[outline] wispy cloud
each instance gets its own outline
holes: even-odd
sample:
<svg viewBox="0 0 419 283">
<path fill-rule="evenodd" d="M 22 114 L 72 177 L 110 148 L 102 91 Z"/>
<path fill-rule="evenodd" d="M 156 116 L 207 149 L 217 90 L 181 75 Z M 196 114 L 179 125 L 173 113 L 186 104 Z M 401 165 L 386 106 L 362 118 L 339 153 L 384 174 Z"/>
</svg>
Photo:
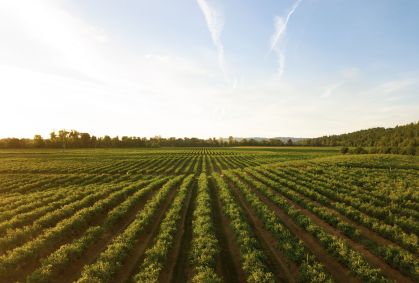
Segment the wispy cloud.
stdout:
<svg viewBox="0 0 419 283">
<path fill-rule="evenodd" d="M 278 77 L 281 78 L 283 74 L 285 66 L 285 57 L 283 43 L 288 23 L 291 17 L 299 6 L 303 0 L 297 0 L 293 5 L 285 17 L 276 16 L 274 19 L 274 23 L 275 31 L 271 38 L 270 51 L 268 52 L 275 52 L 278 62 Z"/>
<path fill-rule="evenodd" d="M 332 93 L 342 86 L 343 84 L 344 83 L 341 82 L 337 83 L 327 86 L 324 91 L 322 95 L 322 97 L 328 97 L 332 95 Z"/>
<path fill-rule="evenodd" d="M 224 24 L 224 18 L 221 12 L 213 6 L 211 6 L 207 0 L 197 0 L 197 2 L 204 15 L 207 25 L 209 31 L 214 45 L 216 49 L 218 56 L 218 63 L 222 71 L 225 78 L 227 78 L 226 74 L 226 70 L 224 56 L 224 48 L 223 44 L 221 40 L 221 34 L 223 30 Z"/>
<path fill-rule="evenodd" d="M 379 85 L 374 89 L 379 93 L 387 94 L 394 93 L 398 93 L 413 85 L 418 83 L 419 80 L 415 79 L 402 79 L 398 80 L 395 80 L 386 82 Z"/>
</svg>

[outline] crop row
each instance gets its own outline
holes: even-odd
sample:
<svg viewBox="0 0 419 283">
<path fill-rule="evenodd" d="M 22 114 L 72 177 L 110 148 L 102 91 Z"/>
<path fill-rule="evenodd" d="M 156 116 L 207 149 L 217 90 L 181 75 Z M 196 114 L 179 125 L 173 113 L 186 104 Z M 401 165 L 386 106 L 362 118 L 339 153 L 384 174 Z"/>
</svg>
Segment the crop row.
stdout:
<svg viewBox="0 0 419 283">
<path fill-rule="evenodd" d="M 309 181 L 303 180 L 297 176 L 292 176 L 277 170 L 272 170 L 268 168 L 269 171 L 277 175 L 281 179 L 287 180 L 288 185 L 298 189 L 298 188 L 303 186 L 305 189 L 305 193 L 315 198 L 318 197 L 317 201 L 338 211 L 347 217 L 369 228 L 399 245 L 415 253 L 418 253 L 418 237 L 414 234 L 409 234 L 405 232 L 396 225 L 390 225 L 368 214 L 368 210 L 366 207 L 361 211 L 351 202 L 349 197 L 337 192 L 323 183 L 318 183 L 313 180 Z"/>
<path fill-rule="evenodd" d="M 81 209 L 94 204 L 95 202 L 100 201 L 116 191 L 117 193 L 124 185 L 120 185 L 118 186 L 106 186 L 102 187 L 96 192 L 85 196 L 80 200 L 69 203 L 46 214 L 39 218 L 31 224 L 19 228 L 6 230 L 8 231 L 4 236 L 0 238 L 0 253 L 3 253 L 8 250 L 24 243 L 50 227 L 54 226 L 59 221 L 64 220 L 80 210 Z M 127 187 L 132 189 L 131 191 L 139 185 L 144 185 L 143 181 Z"/>
<path fill-rule="evenodd" d="M 148 201 L 144 208 L 138 213 L 136 219 L 125 229 L 123 233 L 117 236 L 107 247 L 105 251 L 100 254 L 96 262 L 85 266 L 83 270 L 82 275 L 78 282 L 109 282 L 122 265 L 123 261 L 126 260 L 130 252 L 137 241 L 138 236 L 152 220 L 154 215 L 168 195 L 171 190 L 185 177 L 181 175 L 172 179 L 164 185 L 152 199 Z"/>
<path fill-rule="evenodd" d="M 54 198 L 47 198 L 49 201 L 43 205 L 36 206 L 31 210 L 27 212 L 19 213 L 12 217 L 7 220 L 0 223 L 0 236 L 2 236 L 6 233 L 6 229 L 16 228 L 32 222 L 50 212 L 63 207 L 69 204 L 79 200 L 87 195 L 93 191 L 91 190 L 75 190 L 69 194 L 67 190 L 65 190 L 66 194 L 64 192 L 58 195 L 54 195 Z"/>
<path fill-rule="evenodd" d="M 213 173 L 212 176 L 215 181 L 218 195 L 219 195 L 222 205 L 223 211 L 230 221 L 230 226 L 232 229 L 236 239 L 240 252 L 242 267 L 247 276 L 247 282 L 274 282 L 274 275 L 268 268 L 266 264 L 266 256 L 254 234 L 251 227 L 239 206 L 229 190 L 227 185 L 220 175 Z"/>
<path fill-rule="evenodd" d="M 181 212 L 186 203 L 185 200 L 190 189 L 190 185 L 193 179 L 194 175 L 188 175 L 183 181 L 168 211 L 166 212 L 165 217 L 160 226 L 158 234 L 153 245 L 146 250 L 144 259 L 138 271 L 134 277 L 134 281 L 147 283 L 152 282 L 158 282 L 159 276 L 166 262 L 167 256 L 174 243 L 175 235 L 177 231 L 178 223 L 181 218 Z"/>
<path fill-rule="evenodd" d="M 415 256 L 409 252 L 397 246 L 383 246 L 367 238 L 361 234 L 357 227 L 341 219 L 336 213 L 331 211 L 327 208 L 316 204 L 295 191 L 283 186 L 283 183 L 276 181 L 275 175 L 265 170 L 249 169 L 245 171 L 252 176 L 288 198 L 316 215 L 324 221 L 350 238 L 365 246 L 365 247 L 391 265 L 395 268 L 400 270 L 413 278 L 418 278 L 419 267 Z"/>
<path fill-rule="evenodd" d="M 309 218 L 303 214 L 302 214 L 300 210 L 292 206 L 281 196 L 277 194 L 270 188 L 246 174 L 241 172 L 237 172 L 238 175 L 244 179 L 262 194 L 268 197 L 271 201 L 277 205 L 300 226 L 315 237 L 324 248 L 346 266 L 355 274 L 361 278 L 364 282 L 385 282 L 386 280 L 379 269 L 375 268 L 368 263 L 362 255 L 352 249 L 345 241 L 327 233 Z"/>
<path fill-rule="evenodd" d="M 72 212 L 72 216 L 66 218 L 59 222 L 53 227 L 42 230 L 41 234 L 35 238 L 25 243 L 21 246 L 15 248 L 0 256 L 0 279 L 10 277 L 17 274 L 29 260 L 40 257 L 41 252 L 44 253 L 55 246 L 72 234 L 88 228 L 92 219 L 96 216 L 107 211 L 119 203 L 130 194 L 138 190 L 138 186 L 143 184 L 141 183 L 134 183 L 127 187 L 117 190 L 113 192 L 105 198 L 93 203 L 86 203 L 86 207 Z"/>
<path fill-rule="evenodd" d="M 196 201 L 196 207 L 193 214 L 192 229 L 193 227 L 193 237 L 191 247 L 191 261 L 194 268 L 194 274 L 191 282 L 220 282 L 221 280 L 217 275 L 215 271 L 216 263 L 216 256 L 220 253 L 218 241 L 215 235 L 214 226 L 212 218 L 211 201 L 209 191 L 207 175 L 203 173 L 199 176 L 198 183 L 198 191 Z"/>
<path fill-rule="evenodd" d="M 298 280 L 302 282 L 330 282 L 332 281 L 329 274 L 324 269 L 323 265 L 315 259 L 315 257 L 305 248 L 304 244 L 283 225 L 280 220 L 271 209 L 258 198 L 238 177 L 231 172 L 225 172 L 225 176 L 238 187 L 243 194 L 246 200 L 252 207 L 264 224 L 265 228 L 273 234 L 277 241 L 277 246 L 286 256 L 288 260 L 297 264 L 300 270 Z"/>
<path fill-rule="evenodd" d="M 136 191 L 133 195 L 129 197 L 123 202 L 110 211 L 107 215 L 103 223 L 99 225 L 91 227 L 85 231 L 81 237 L 70 243 L 65 244 L 47 257 L 41 259 L 41 266 L 34 271 L 26 280 L 27 283 L 42 282 L 54 282 L 54 276 L 57 276 L 61 272 L 71 263 L 82 257 L 87 249 L 105 233 L 110 231 L 115 224 L 123 219 L 132 208 L 136 206 L 138 202 L 146 196 L 146 195 L 165 183 L 168 179 L 165 177 L 161 177 L 152 182 L 147 186 Z"/>
<path fill-rule="evenodd" d="M 296 170 L 286 170 L 293 175 L 305 180 L 315 183 L 325 183 L 338 189 L 339 193 L 343 194 L 345 198 L 348 198 L 355 207 L 364 212 L 383 221 L 387 224 L 391 225 L 395 224 L 399 226 L 405 231 L 409 233 L 419 233 L 419 224 L 414 218 L 410 217 L 418 212 L 407 209 L 403 205 L 391 206 L 391 200 L 382 200 L 372 195 L 369 190 L 365 190 L 357 186 L 342 182 L 338 180 L 327 178 L 320 175 L 315 175 L 309 172 L 303 172 Z"/>
</svg>

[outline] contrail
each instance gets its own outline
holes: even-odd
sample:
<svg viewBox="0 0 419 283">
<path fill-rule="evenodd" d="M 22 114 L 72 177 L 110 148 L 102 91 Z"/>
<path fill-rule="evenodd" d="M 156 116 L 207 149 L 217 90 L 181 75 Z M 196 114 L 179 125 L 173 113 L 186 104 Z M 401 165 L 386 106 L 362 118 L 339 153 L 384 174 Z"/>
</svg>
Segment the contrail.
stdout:
<svg viewBox="0 0 419 283">
<path fill-rule="evenodd" d="M 278 75 L 280 79 L 284 71 L 285 65 L 285 58 L 283 49 L 281 45 L 287 28 L 288 23 L 291 17 L 299 6 L 302 0 L 297 0 L 293 5 L 288 13 L 285 18 L 283 17 L 275 16 L 274 21 L 275 31 L 271 38 L 271 42 L 270 49 L 269 53 L 273 51 L 275 52 L 278 59 Z"/>
<path fill-rule="evenodd" d="M 214 45 L 216 49 L 218 56 L 218 63 L 227 81 L 225 64 L 224 57 L 224 48 L 223 44 L 221 40 L 221 35 L 224 25 L 224 18 L 221 13 L 214 8 L 209 5 L 208 1 L 204 0 L 197 0 L 197 2 L 204 15 L 207 25 L 209 31 Z"/>
</svg>

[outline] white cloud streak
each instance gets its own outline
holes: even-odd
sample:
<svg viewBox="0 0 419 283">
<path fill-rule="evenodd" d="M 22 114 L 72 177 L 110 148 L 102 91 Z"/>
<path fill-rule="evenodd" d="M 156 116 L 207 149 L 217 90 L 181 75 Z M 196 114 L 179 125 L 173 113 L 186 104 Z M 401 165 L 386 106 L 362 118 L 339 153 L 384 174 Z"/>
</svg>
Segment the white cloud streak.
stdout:
<svg viewBox="0 0 419 283">
<path fill-rule="evenodd" d="M 340 82 L 338 83 L 337 83 L 330 85 L 326 87 L 324 93 L 323 91 L 322 97 L 328 97 L 332 95 L 335 91 L 343 85 L 343 84 L 344 83 Z"/>
<path fill-rule="evenodd" d="M 409 87 L 413 85 L 418 83 L 418 80 L 410 79 L 402 79 L 398 80 L 395 80 L 386 82 L 381 84 L 374 89 L 379 93 L 387 94 L 394 93 L 399 93 Z"/>
<path fill-rule="evenodd" d="M 199 6 L 204 15 L 210 35 L 217 52 L 218 56 L 218 63 L 223 73 L 225 79 L 228 81 L 227 77 L 224 56 L 224 48 L 223 44 L 221 40 L 221 34 L 223 30 L 224 24 L 224 18 L 221 12 L 214 7 L 209 4 L 207 0 L 196 0 Z"/>
<path fill-rule="evenodd" d="M 281 17 L 277 16 L 274 18 L 274 22 L 275 32 L 271 37 L 270 52 L 275 52 L 278 62 L 278 77 L 281 78 L 283 74 L 285 67 L 285 57 L 283 43 L 288 23 L 291 17 L 299 6 L 302 0 L 297 0 L 293 5 L 290 10 L 285 17 Z"/>
</svg>

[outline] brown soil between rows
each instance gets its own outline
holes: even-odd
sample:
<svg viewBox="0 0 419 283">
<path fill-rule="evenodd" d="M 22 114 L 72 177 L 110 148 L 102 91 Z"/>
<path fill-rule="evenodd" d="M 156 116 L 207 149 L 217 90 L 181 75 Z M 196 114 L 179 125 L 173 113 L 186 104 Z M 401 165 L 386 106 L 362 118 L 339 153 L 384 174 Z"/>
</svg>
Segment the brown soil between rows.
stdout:
<svg viewBox="0 0 419 283">
<path fill-rule="evenodd" d="M 344 221 L 352 225 L 360 231 L 360 235 L 380 245 L 385 246 L 390 246 L 390 245 L 398 247 L 402 249 L 407 250 L 396 243 L 382 236 L 368 227 L 356 222 L 353 220 L 347 217 L 337 210 L 332 207 L 328 206 L 322 204 L 317 201 L 303 195 L 296 191 L 294 191 L 298 194 L 304 199 L 310 201 L 316 205 L 320 206 L 328 210 L 333 213 L 339 218 Z M 329 199 L 331 203 L 335 202 L 334 200 L 330 200 L 327 196 L 323 195 L 325 197 Z M 304 185 L 297 182 L 300 185 L 305 187 Z M 276 175 L 278 178 L 282 178 L 280 176 Z M 412 254 L 417 258 L 416 254 Z M 292 187 L 287 187 L 292 190 Z M 270 171 L 275 174 L 275 172 Z"/>
<path fill-rule="evenodd" d="M 221 157 L 223 161 L 226 166 L 226 168 L 232 169 L 233 168 L 237 168 L 238 166 L 229 158 L 227 158 L 223 156 L 224 157 Z"/>
<path fill-rule="evenodd" d="M 153 218 L 138 238 L 136 243 L 130 252 L 130 255 L 128 255 L 122 266 L 115 275 L 111 282 L 120 283 L 129 282 L 131 278 L 135 275 L 138 270 L 135 269 L 140 265 L 144 258 L 144 254 L 147 248 L 150 247 L 153 241 L 159 230 L 161 222 L 163 221 L 165 214 L 173 200 L 180 185 L 173 187 L 166 198 L 157 210 Z"/>
<path fill-rule="evenodd" d="M 185 169 L 186 170 L 182 173 L 197 173 L 194 169 L 195 165 L 199 160 L 199 158 L 197 157 L 193 157 L 192 161 L 188 165 Z"/>
<path fill-rule="evenodd" d="M 85 193 L 87 194 L 83 194 L 79 195 L 73 199 L 68 200 L 63 204 L 60 205 L 62 206 L 56 206 L 55 208 L 46 210 L 32 218 L 20 220 L 16 223 L 0 232 L 0 237 L 5 237 L 8 233 L 8 231 L 13 231 L 24 227 L 25 226 L 31 226 L 33 222 L 34 222 L 48 214 L 60 209 L 63 206 L 79 201 L 88 196 L 89 192 Z M 50 201 L 39 206 L 38 208 L 46 206 L 53 204 L 56 205 L 56 203 L 61 201 L 62 200 L 62 196 L 61 199 L 53 200 L 55 201 Z M 18 212 L 20 213 L 16 215 L 23 215 L 27 213 L 31 213 L 33 211 L 27 211 L 25 212 Z M 32 208 L 33 210 L 38 209 L 36 208 Z M 4 220 L 7 221 L 8 219 Z M 40 233 L 42 232 L 41 230 Z"/>
<path fill-rule="evenodd" d="M 198 163 L 197 169 L 195 173 L 200 174 L 198 173 L 202 172 L 202 162 L 203 158 L 204 157 L 200 156 L 197 161 Z"/>
<path fill-rule="evenodd" d="M 186 157 L 182 164 L 174 170 L 174 174 L 178 174 L 185 171 L 188 165 L 191 160 L 190 161 L 189 157 Z"/>
<path fill-rule="evenodd" d="M 229 187 L 232 191 L 240 206 L 244 212 L 251 225 L 256 236 L 268 258 L 268 267 L 272 270 L 278 282 L 297 282 L 299 274 L 298 268 L 299 267 L 287 260 L 277 247 L 277 241 L 273 235 L 267 230 L 265 228 L 263 223 L 245 199 L 241 191 L 234 186 L 233 182 L 229 182 Z"/>
<path fill-rule="evenodd" d="M 195 181 L 190 185 L 185 204 L 182 211 L 182 217 L 179 222 L 174 240 L 174 244 L 168 255 L 165 266 L 160 275 L 159 282 L 188 282 L 190 273 L 188 261 L 192 237 L 192 222 L 194 206 L 194 202 L 196 195 L 196 183 Z"/>
<path fill-rule="evenodd" d="M 246 276 L 242 268 L 242 265 L 240 259 L 240 252 L 233 232 L 230 226 L 230 222 L 222 210 L 222 205 L 218 195 L 216 187 L 213 182 L 212 178 L 210 178 L 211 182 L 209 184 L 211 204 L 213 213 L 212 218 L 214 222 L 215 233 L 220 247 L 220 252 L 217 258 L 217 271 L 224 282 L 234 283 L 239 282 L 246 282 Z"/>
<path fill-rule="evenodd" d="M 241 168 L 251 167 L 253 166 L 257 166 L 261 164 L 258 164 L 252 161 L 248 161 L 240 158 L 239 161 L 242 165 Z"/>
<path fill-rule="evenodd" d="M 209 162 L 211 162 L 212 166 L 214 172 L 219 172 L 217 173 L 221 172 L 221 169 L 218 167 L 213 158 L 211 158 L 210 157 Z"/>
<path fill-rule="evenodd" d="M 413 281 L 396 269 L 395 269 L 378 257 L 369 251 L 366 247 L 359 243 L 349 238 L 341 232 L 308 210 L 279 193 L 275 191 L 274 192 L 284 198 L 289 204 L 295 208 L 299 209 L 301 213 L 310 218 L 313 222 L 319 226 L 324 230 L 330 234 L 336 236 L 345 240 L 348 245 L 356 251 L 362 254 L 366 259 L 369 263 L 376 267 L 380 268 L 384 275 L 399 282 L 413 282 Z"/>
<path fill-rule="evenodd" d="M 334 277 L 337 282 L 361 282 L 361 280 L 353 275 L 350 270 L 341 264 L 337 259 L 330 255 L 328 253 L 321 245 L 316 238 L 306 231 L 301 227 L 289 216 L 281 209 L 268 198 L 261 193 L 250 185 L 253 191 L 259 198 L 262 201 L 276 214 L 284 225 L 298 238 L 302 240 L 304 244 L 321 263 L 323 263 L 327 271 Z"/>
<path fill-rule="evenodd" d="M 322 204 L 317 201 L 307 197 L 298 192 L 296 192 L 304 198 L 311 201 L 315 204 L 325 208 L 332 212 L 333 212 L 340 218 L 356 227 L 360 231 L 363 236 L 381 245 L 386 246 L 391 245 L 400 247 L 398 244 L 380 235 L 376 232 L 372 230 L 368 227 L 354 221 L 333 208 Z M 318 193 L 320 194 L 324 197 L 330 200 L 331 203 L 336 202 L 335 200 L 332 200 L 325 195 Z M 276 171 L 269 171 L 275 174 L 278 178 L 281 178 L 281 176 L 276 175 Z M 304 187 L 306 187 L 305 185 L 298 182 L 298 181 L 294 181 L 298 184 Z M 400 248 L 404 249 L 403 247 Z"/>
<path fill-rule="evenodd" d="M 31 241 L 35 239 L 44 233 L 46 229 L 50 229 L 54 227 L 59 223 L 65 219 L 71 216 L 65 216 L 61 215 L 60 217 L 56 219 L 51 223 L 42 228 L 42 229 L 38 227 L 35 231 L 32 231 L 29 239 L 25 239 L 20 241 L 16 243 L 10 244 L 10 246 L 6 248 L 1 248 L 0 255 L 3 255 L 8 253 L 16 248 L 20 247 Z M 1 237 L 4 238 L 13 238 L 13 232 L 17 230 L 22 230 L 24 231 L 31 228 L 33 226 L 33 222 L 37 220 L 35 218 L 30 224 L 24 225 L 20 227 L 13 228 L 6 232 L 7 233 Z M 94 205 L 97 202 L 101 200 L 106 198 L 113 193 L 117 191 L 115 190 L 104 193 L 102 196 L 97 197 L 89 202 L 91 202 L 90 206 Z M 69 205 L 76 203 L 79 203 L 83 201 L 91 195 L 85 193 L 81 198 L 76 200 L 71 203 L 66 204 Z M 49 212 L 47 213 L 53 213 L 60 210 L 62 208 L 59 207 Z M 83 207 L 79 207 L 78 210 L 85 208 Z"/>
<path fill-rule="evenodd" d="M 159 173 L 164 174 L 168 174 L 168 173 L 172 174 L 176 174 L 176 172 L 175 171 L 182 166 L 182 165 L 185 161 L 185 159 L 181 158 L 179 158 L 179 159 L 176 163 L 171 166 L 167 168 L 163 171 L 164 170 L 159 171 Z"/>
<path fill-rule="evenodd" d="M 314 223 L 318 225 L 323 229 L 330 234 L 341 238 L 346 241 L 348 245 L 356 251 L 363 255 L 369 263 L 376 267 L 380 268 L 384 275 L 399 282 L 413 282 L 410 278 L 404 275 L 398 270 L 392 267 L 379 257 L 374 254 L 370 251 L 363 245 L 351 239 L 345 235 L 340 231 L 332 226 L 310 211 L 301 206 L 277 191 L 273 190 L 275 194 L 279 195 L 286 200 L 289 204 L 295 208 L 299 209 L 301 213 L 310 218 Z M 303 196 L 300 197 L 307 199 Z"/>
<path fill-rule="evenodd" d="M 365 232 L 366 236 L 367 237 L 371 237 L 371 240 L 373 240 L 382 245 L 388 245 L 399 246 L 398 244 L 391 241 L 391 240 L 384 237 L 372 230 L 368 227 L 363 225 L 363 224 L 355 222 L 341 214 L 340 212 L 335 210 L 334 208 L 328 207 L 327 208 L 334 211 L 339 214 L 340 214 L 342 219 L 346 219 L 351 223 L 356 226 L 361 230 Z M 342 203 L 346 205 L 349 205 L 337 200 L 330 199 L 328 196 L 319 192 L 317 192 L 326 198 L 329 199 L 330 203 Z M 358 209 L 361 214 L 366 215 L 369 217 L 376 218 L 378 217 L 376 217 Z M 318 181 L 324 183 L 324 181 L 320 179 L 316 178 L 312 178 Z M 299 181 L 293 181 L 295 182 L 302 186 L 306 187 L 305 185 L 298 182 Z M 272 173 L 277 174 L 274 170 Z M 281 177 L 277 175 L 278 178 L 282 178 Z M 325 206 L 321 204 L 320 204 L 318 205 Z"/>
<path fill-rule="evenodd" d="M 8 282 L 21 282 L 41 265 L 40 259 L 47 257 L 62 245 L 69 243 L 78 238 L 91 226 L 95 226 L 100 224 L 106 216 L 108 212 L 116 206 L 123 202 L 127 198 L 123 198 L 123 199 L 119 201 L 113 206 L 98 214 L 94 215 L 87 225 L 82 229 L 73 231 L 64 238 L 57 241 L 49 244 L 47 248 L 45 248 L 31 258 L 29 258 L 21 268 L 15 272 L 9 273 L 7 278 L 0 278 L 1 282 L 7 283 Z M 125 197 L 127 197 L 135 192 L 126 195 Z M 107 196 L 113 193 L 111 192 Z"/>
<path fill-rule="evenodd" d="M 72 282 L 81 276 L 82 271 L 84 266 L 92 263 L 96 260 L 100 253 L 106 250 L 108 244 L 128 227 L 131 222 L 135 220 L 137 214 L 145 205 L 148 200 L 152 198 L 159 188 L 156 189 L 142 197 L 140 201 L 117 223 L 97 240 L 94 244 L 89 247 L 82 256 L 68 265 L 67 265 L 65 270 L 61 272 L 53 282 L 62 282 L 60 283 Z"/>
<path fill-rule="evenodd" d="M 163 174 L 169 169 L 177 166 L 182 160 L 183 159 L 173 158 L 175 159 L 171 159 L 161 166 L 155 169 L 155 173 L 158 174 Z"/>
</svg>

